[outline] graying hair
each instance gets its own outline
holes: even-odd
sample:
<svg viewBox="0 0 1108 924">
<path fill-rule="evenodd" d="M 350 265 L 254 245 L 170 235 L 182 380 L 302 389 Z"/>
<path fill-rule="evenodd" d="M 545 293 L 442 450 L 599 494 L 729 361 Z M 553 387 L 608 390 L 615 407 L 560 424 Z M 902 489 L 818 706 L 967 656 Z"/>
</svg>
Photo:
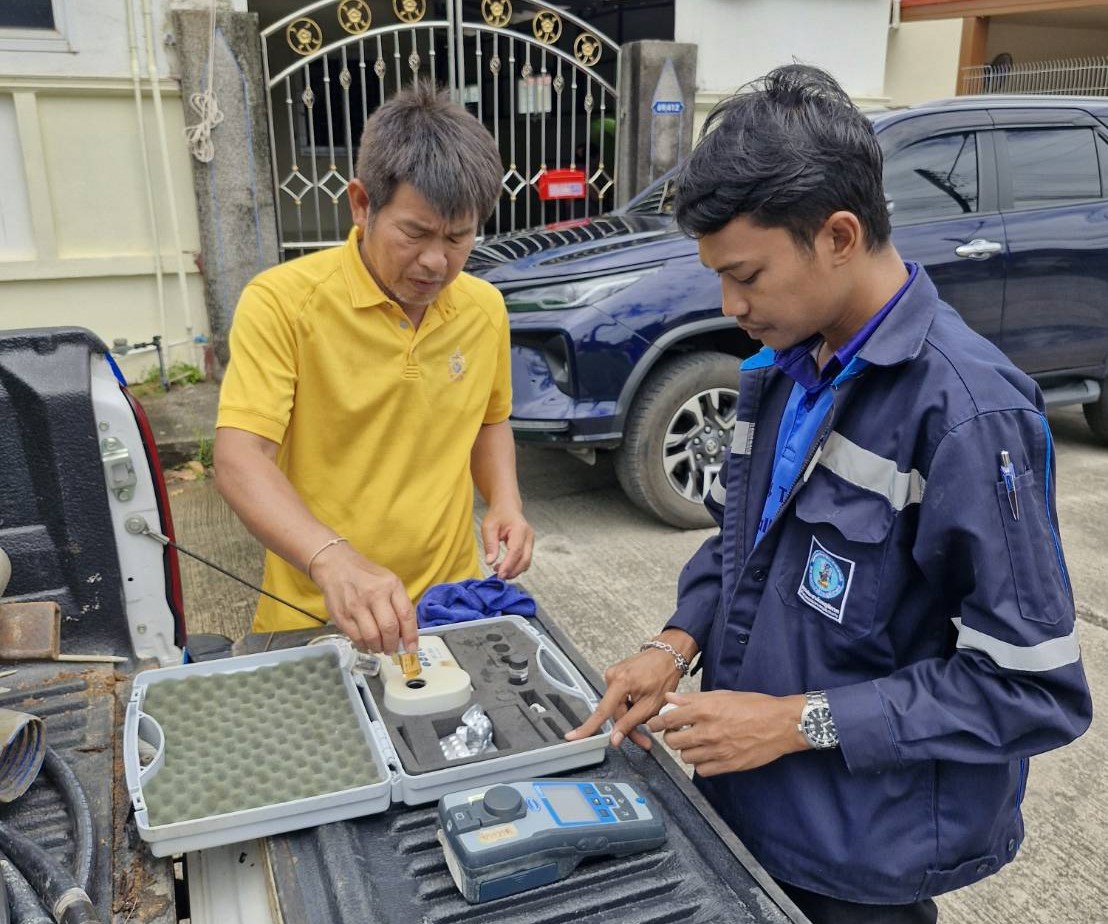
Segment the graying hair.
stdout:
<svg viewBox="0 0 1108 924">
<path fill-rule="evenodd" d="M 389 204 L 399 183 L 406 182 L 415 188 L 441 216 L 452 221 L 475 215 L 481 224 L 492 213 L 500 193 L 503 168 L 495 140 L 479 121 L 429 82 L 418 82 L 414 87 L 401 91 L 378 108 L 366 122 L 359 146 L 356 174 L 368 193 L 369 204 L 374 213 Z"/>
</svg>

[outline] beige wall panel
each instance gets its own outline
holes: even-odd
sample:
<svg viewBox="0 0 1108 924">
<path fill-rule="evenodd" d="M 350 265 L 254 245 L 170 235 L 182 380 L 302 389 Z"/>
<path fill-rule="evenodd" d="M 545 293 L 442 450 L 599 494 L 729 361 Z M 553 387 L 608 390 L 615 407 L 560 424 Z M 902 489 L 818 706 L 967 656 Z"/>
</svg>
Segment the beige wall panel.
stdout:
<svg viewBox="0 0 1108 924">
<path fill-rule="evenodd" d="M 82 97 L 38 95 L 38 108 L 58 241 L 59 258 L 71 258 L 150 254 L 155 251 L 150 226 L 143 162 L 133 98 L 125 96 Z M 188 155 L 183 134 L 184 122 L 180 98 L 172 97 L 163 100 L 171 171 L 181 229 L 182 249 L 191 253 L 199 249 L 198 225 Z M 162 251 L 173 251 L 173 235 L 161 154 L 158 147 L 153 101 L 144 100 L 144 115 L 148 136 L 148 153 Z"/>
<path fill-rule="evenodd" d="M 132 343 L 149 341 L 153 335 L 161 333 L 155 280 L 154 276 L 136 276 L 9 282 L 0 284 L 0 326 L 13 328 L 74 325 L 89 328 L 110 346 L 114 338 L 123 337 Z M 185 339 L 185 319 L 176 279 L 168 276 L 165 280 L 167 315 L 165 337 L 171 342 Z M 201 277 L 195 272 L 188 277 L 188 293 L 195 333 L 207 332 L 207 326 Z M 124 358 L 120 363 L 129 379 L 137 378 L 143 370 L 156 364 L 155 355 L 151 354 Z M 170 350 L 169 360 L 200 364 L 200 351 L 190 345 L 177 345 Z"/>
<path fill-rule="evenodd" d="M 0 93 L 0 260 L 32 260 L 35 255 L 34 240 L 23 160 L 12 95 Z"/>
<path fill-rule="evenodd" d="M 1108 30 L 1089 28 L 1061 28 L 1042 25 L 1020 25 L 1006 23 L 1003 17 L 994 17 L 990 22 L 986 56 L 988 61 L 1001 52 L 1011 53 L 1015 64 L 1085 56 L 1108 56 Z"/>
<path fill-rule="evenodd" d="M 885 92 L 892 106 L 908 105 L 953 96 L 956 92 L 962 25 L 961 19 L 904 23 L 889 32 L 885 79 Z"/>
</svg>

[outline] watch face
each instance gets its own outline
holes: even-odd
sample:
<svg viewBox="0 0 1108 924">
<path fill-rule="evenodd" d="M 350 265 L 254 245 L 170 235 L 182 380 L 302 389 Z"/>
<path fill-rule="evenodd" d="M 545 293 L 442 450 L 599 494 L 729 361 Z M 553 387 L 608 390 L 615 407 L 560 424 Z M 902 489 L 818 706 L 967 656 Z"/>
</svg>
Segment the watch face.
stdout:
<svg viewBox="0 0 1108 924">
<path fill-rule="evenodd" d="M 838 735 L 828 706 L 814 706 L 805 710 L 802 723 L 803 734 L 815 748 L 830 748 L 838 744 Z"/>
</svg>

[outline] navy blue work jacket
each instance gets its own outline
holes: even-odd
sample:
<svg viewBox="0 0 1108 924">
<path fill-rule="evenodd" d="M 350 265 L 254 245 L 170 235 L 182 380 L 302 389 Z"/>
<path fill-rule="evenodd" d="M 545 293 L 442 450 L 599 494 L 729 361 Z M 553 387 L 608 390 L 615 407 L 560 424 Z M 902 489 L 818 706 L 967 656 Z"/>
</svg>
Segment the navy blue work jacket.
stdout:
<svg viewBox="0 0 1108 924">
<path fill-rule="evenodd" d="M 790 754 L 760 769 L 697 779 L 697 784 L 772 876 L 805 889 L 859 903 L 906 903 L 966 885 L 994 872 L 1014 857 L 1024 834 L 1020 810 L 1029 756 L 1066 744 L 1089 727 L 1091 704 L 1076 636 L 1074 606 L 1057 531 L 1053 448 L 1038 388 L 990 343 L 971 331 L 922 271 L 857 355 L 867 365 L 858 377 L 840 384 L 800 478 L 763 539 L 753 544 L 770 477 L 779 422 L 793 384 L 764 351 L 742 365 L 736 427 L 730 454 L 705 503 L 722 527 L 686 564 L 679 582 L 677 610 L 667 626 L 686 630 L 700 646 L 704 689 L 754 691 L 780 696 L 825 689 L 842 744 L 837 749 Z M 1017 520 L 998 467 L 1006 449 L 1016 470 Z"/>
</svg>

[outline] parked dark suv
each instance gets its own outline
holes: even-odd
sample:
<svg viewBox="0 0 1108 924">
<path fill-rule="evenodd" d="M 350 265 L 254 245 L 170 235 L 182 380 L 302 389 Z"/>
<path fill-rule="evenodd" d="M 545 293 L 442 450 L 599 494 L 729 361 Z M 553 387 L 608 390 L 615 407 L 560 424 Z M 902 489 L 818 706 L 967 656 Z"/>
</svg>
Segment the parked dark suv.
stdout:
<svg viewBox="0 0 1108 924">
<path fill-rule="evenodd" d="M 559 446 L 591 459 L 597 450 L 615 450 L 619 481 L 633 502 L 671 524 L 689 528 L 710 523 L 700 501 L 730 442 L 736 403 L 736 361 L 760 348 L 722 314 L 718 278 L 699 263 L 695 242 L 683 236 L 671 218 L 671 178 L 667 175 L 621 210 L 602 217 L 487 239 L 475 249 L 468 268 L 501 288 L 511 313 L 514 404 L 512 423 L 517 438 Z M 966 97 L 871 115 L 886 159 L 885 182 L 895 245 L 904 257 L 924 264 L 944 298 L 1040 383 L 1049 405 L 1082 403 L 1091 429 L 1108 442 L 1108 112 L 1108 98 Z"/>
</svg>

